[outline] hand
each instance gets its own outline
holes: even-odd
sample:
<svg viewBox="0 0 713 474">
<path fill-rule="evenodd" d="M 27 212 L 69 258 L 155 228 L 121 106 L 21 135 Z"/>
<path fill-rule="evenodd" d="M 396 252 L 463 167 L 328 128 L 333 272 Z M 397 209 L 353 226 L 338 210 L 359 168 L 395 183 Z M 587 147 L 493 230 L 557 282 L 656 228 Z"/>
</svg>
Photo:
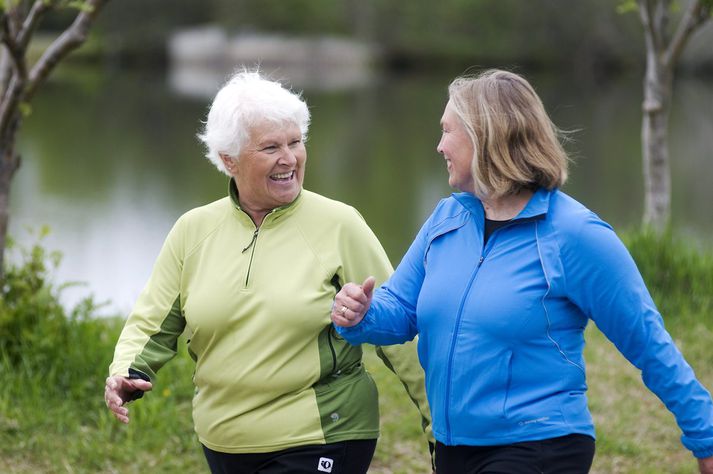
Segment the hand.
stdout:
<svg viewBox="0 0 713 474">
<path fill-rule="evenodd" d="M 360 323 L 370 306 L 375 284 L 375 278 L 370 276 L 360 285 L 352 283 L 347 283 L 339 292 L 336 296 L 331 315 L 331 319 L 335 325 L 343 327 L 351 327 Z"/>
<path fill-rule="evenodd" d="M 701 474 L 713 474 L 713 456 L 710 457 L 698 459 L 699 470 Z"/>
<path fill-rule="evenodd" d="M 153 385 L 149 382 L 141 379 L 131 379 L 127 377 L 119 376 L 113 376 L 106 379 L 105 392 L 104 397 L 107 406 L 117 419 L 125 424 L 129 424 L 128 409 L 123 406 L 126 402 L 130 401 L 134 392 L 138 390 L 145 391 L 150 391 Z"/>
</svg>

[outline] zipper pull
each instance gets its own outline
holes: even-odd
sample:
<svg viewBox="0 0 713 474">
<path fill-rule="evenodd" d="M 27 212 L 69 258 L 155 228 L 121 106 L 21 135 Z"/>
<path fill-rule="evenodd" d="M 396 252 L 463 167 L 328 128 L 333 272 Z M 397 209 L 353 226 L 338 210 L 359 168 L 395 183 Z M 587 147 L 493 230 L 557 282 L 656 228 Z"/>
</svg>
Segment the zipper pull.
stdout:
<svg viewBox="0 0 713 474">
<path fill-rule="evenodd" d="M 243 253 L 249 249 L 254 243 L 257 237 L 259 230 L 259 228 L 256 228 L 254 232 L 251 240 L 247 246 L 242 250 L 242 254 Z"/>
</svg>

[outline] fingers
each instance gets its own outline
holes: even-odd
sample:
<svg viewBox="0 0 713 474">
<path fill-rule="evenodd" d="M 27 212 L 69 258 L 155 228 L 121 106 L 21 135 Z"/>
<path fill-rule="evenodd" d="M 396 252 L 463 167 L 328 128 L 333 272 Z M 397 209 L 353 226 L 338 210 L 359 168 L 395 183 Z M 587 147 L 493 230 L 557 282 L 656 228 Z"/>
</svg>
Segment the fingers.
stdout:
<svg viewBox="0 0 713 474">
<path fill-rule="evenodd" d="M 109 407 L 112 413 L 116 419 L 125 424 L 129 424 L 128 409 L 124 407 Z"/>
<path fill-rule="evenodd" d="M 108 408 L 118 420 L 126 424 L 129 422 L 128 413 L 128 409 L 123 406 L 125 402 L 121 395 L 124 382 L 125 378 L 115 376 L 106 378 L 104 398 Z"/>
<path fill-rule="evenodd" d="M 370 305 L 371 298 L 375 284 L 375 280 L 372 276 L 365 280 L 364 285 L 357 285 L 353 283 L 347 283 L 339 292 L 336 296 L 331 315 L 331 319 L 335 325 L 343 327 L 351 327 L 356 325 L 362 320 Z"/>
<path fill-rule="evenodd" d="M 331 315 L 332 322 L 337 326 L 344 327 L 351 327 L 356 325 L 360 323 L 364 316 L 364 313 L 355 313 L 351 310 L 347 310 L 344 314 L 337 312 L 335 314 L 334 310 Z"/>
<path fill-rule="evenodd" d="M 344 299 L 346 303 L 359 304 L 363 305 L 367 303 L 369 298 L 365 293 L 361 285 L 357 285 L 353 283 L 347 283 L 340 291 L 337 296 L 338 298 L 341 294 Z M 347 304 L 347 308 L 348 307 L 355 310 L 359 310 L 359 308 Z"/>
<path fill-rule="evenodd" d="M 372 295 L 375 285 L 376 281 L 374 277 L 370 276 L 363 282 L 362 286 L 362 290 L 365 295 L 367 298 L 367 302 L 371 300 Z"/>
<path fill-rule="evenodd" d="M 336 304 L 331 313 L 331 318 L 334 324 L 338 326 L 345 327 L 350 327 L 354 326 L 360 322 L 363 318 L 365 312 L 359 313 L 350 309 L 346 305 L 338 306 Z"/>
<path fill-rule="evenodd" d="M 347 317 L 366 312 L 367 306 L 369 299 L 365 294 L 360 286 L 353 283 L 347 283 L 335 297 L 334 311 L 335 310 L 343 316 L 347 316 Z"/>
<path fill-rule="evenodd" d="M 710 457 L 698 459 L 699 469 L 700 473 L 703 474 L 713 474 L 713 456 Z"/>
<path fill-rule="evenodd" d="M 106 379 L 104 396 L 106 405 L 118 420 L 124 423 L 128 423 L 129 419 L 128 415 L 129 411 L 124 405 L 130 398 L 132 393 L 137 390 L 148 391 L 152 389 L 152 383 L 141 379 L 131 379 L 121 376 L 111 376 Z"/>
</svg>

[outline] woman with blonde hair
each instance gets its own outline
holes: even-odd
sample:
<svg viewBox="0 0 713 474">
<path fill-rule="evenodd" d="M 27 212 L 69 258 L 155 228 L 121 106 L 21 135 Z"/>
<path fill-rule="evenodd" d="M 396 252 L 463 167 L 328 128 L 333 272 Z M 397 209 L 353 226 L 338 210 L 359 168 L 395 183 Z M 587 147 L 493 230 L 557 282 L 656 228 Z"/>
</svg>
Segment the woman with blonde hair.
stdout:
<svg viewBox="0 0 713 474">
<path fill-rule="evenodd" d="M 398 344 L 418 336 L 419 357 L 424 368 L 436 442 L 436 466 L 438 474 L 513 473 L 586 473 L 590 469 L 595 449 L 593 420 L 587 406 L 583 332 L 590 318 L 642 374 L 644 384 L 668 406 L 683 432 L 682 443 L 698 458 L 701 473 L 713 473 L 713 402 L 673 342 L 630 255 L 610 226 L 581 204 L 558 189 L 567 180 L 567 156 L 539 97 L 525 78 L 507 71 L 491 70 L 477 76 L 454 79 L 449 88 L 449 99 L 441 120 L 442 136 L 437 149 L 445 159 L 451 186 L 462 191 L 440 201 L 391 278 L 374 293 L 374 279 L 345 285 L 336 297 L 331 317 L 340 334 L 352 343 Z"/>
</svg>

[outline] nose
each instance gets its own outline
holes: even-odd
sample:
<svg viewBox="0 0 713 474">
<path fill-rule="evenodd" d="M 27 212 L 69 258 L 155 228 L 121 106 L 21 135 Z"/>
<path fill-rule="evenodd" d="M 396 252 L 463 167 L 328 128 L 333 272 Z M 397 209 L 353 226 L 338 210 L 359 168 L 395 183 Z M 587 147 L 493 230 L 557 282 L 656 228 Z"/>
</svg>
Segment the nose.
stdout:
<svg viewBox="0 0 713 474">
<path fill-rule="evenodd" d="M 443 136 L 442 136 L 439 141 L 436 148 L 438 153 L 441 154 L 443 154 L 444 153 L 443 148 L 443 144 L 444 140 Z"/>
<path fill-rule="evenodd" d="M 284 146 L 281 155 L 278 161 L 279 164 L 283 164 L 289 166 L 293 166 L 297 161 L 295 153 L 289 146 Z"/>
</svg>

